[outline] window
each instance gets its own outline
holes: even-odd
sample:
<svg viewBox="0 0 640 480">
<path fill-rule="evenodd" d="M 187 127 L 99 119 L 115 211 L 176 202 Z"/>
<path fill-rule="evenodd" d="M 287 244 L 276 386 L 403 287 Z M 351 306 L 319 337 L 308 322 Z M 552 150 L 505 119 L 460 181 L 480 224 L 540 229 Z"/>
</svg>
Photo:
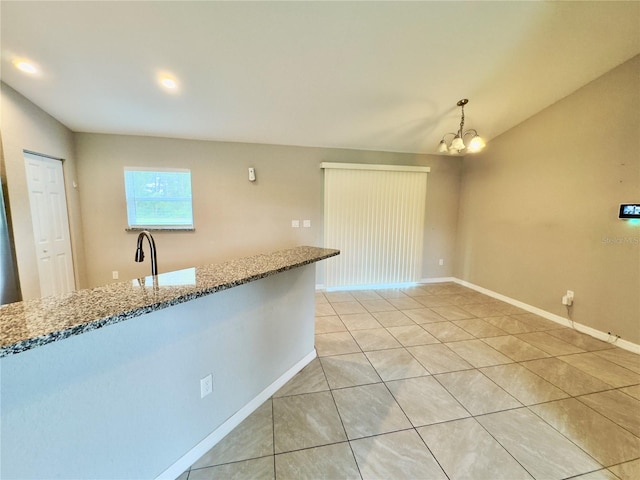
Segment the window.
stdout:
<svg viewBox="0 0 640 480">
<path fill-rule="evenodd" d="M 124 171 L 128 224 L 129 229 L 193 229 L 192 193 L 191 188 L 191 171 L 186 169 L 150 169 L 130 167 L 125 167 Z"/>
</svg>

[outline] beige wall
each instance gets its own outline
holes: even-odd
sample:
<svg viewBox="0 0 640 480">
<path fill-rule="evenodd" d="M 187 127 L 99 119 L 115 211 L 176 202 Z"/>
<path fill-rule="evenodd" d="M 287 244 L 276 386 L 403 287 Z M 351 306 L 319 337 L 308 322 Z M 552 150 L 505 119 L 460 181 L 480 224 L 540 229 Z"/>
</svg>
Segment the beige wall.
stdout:
<svg viewBox="0 0 640 480">
<path fill-rule="evenodd" d="M 304 244 L 322 246 L 323 175 L 319 166 L 322 161 L 399 164 L 429 166 L 425 238 L 424 277 L 451 276 L 456 232 L 461 159 L 436 156 L 333 149 L 215 142 L 162 138 L 76 133 L 77 154 L 81 161 L 78 168 L 89 282 L 93 286 L 112 282 L 112 271 L 119 271 L 121 280 L 150 274 L 150 263 L 135 264 L 134 257 L 137 234 L 124 231 L 127 225 L 124 189 L 123 166 L 133 166 L 190 168 L 192 173 L 195 232 L 154 232 L 160 272 L 220 261 L 234 257 Z M 311 220 L 311 228 L 291 228 L 291 219 Z M 249 183 L 247 172 L 249 166 L 256 168 L 257 182 Z M 321 265 L 317 281 L 322 284 L 323 278 Z M 445 260 L 445 266 L 438 266 L 439 257 Z"/>
<path fill-rule="evenodd" d="M 464 161 L 458 233 L 456 276 L 473 283 L 559 315 L 567 315 L 560 298 L 569 289 L 576 293 L 572 320 L 601 331 L 614 333 L 631 342 L 640 343 L 640 227 L 617 218 L 619 203 L 640 201 L 640 57 L 636 57 L 491 141 L 482 155 L 466 157 Z"/>
<path fill-rule="evenodd" d="M 568 288 L 576 292 L 573 320 L 605 332 L 609 331 L 640 344 L 640 299 L 640 227 L 616 219 L 618 203 L 640 201 L 639 91 L 636 87 L 640 71 L 638 56 L 492 141 L 484 154 L 462 159 L 449 157 L 335 149 L 263 145 L 93 134 L 74 133 L 6 85 L 1 83 L 2 135 L 22 291 L 26 299 L 39 296 L 39 290 L 22 150 L 27 149 L 66 159 L 65 170 L 76 274 L 80 288 L 112 282 L 111 271 L 118 270 L 122 280 L 148 274 L 150 265 L 133 263 L 136 234 L 125 232 L 126 216 L 122 167 L 126 166 L 173 166 L 192 169 L 196 228 L 194 233 L 156 233 L 161 272 L 299 244 L 322 245 L 322 161 L 429 165 L 423 278 L 457 277 L 562 316 L 566 313 L 559 299 Z M 311 219 L 312 229 L 291 229 L 291 219 Z M 258 182 L 247 182 L 248 166 L 256 167 Z M 70 186 L 77 177 L 79 189 Z"/>
<path fill-rule="evenodd" d="M 0 82 L 0 100 L 1 116 L 0 125 L 10 201 L 17 261 L 23 299 L 39 298 L 40 294 L 35 247 L 24 161 L 23 150 L 28 150 L 64 159 L 63 168 L 68 207 L 76 285 L 80 288 L 86 285 L 84 265 L 84 249 L 78 192 L 73 187 L 73 182 L 76 178 L 76 168 L 73 133 L 62 124 L 5 84 Z"/>
</svg>

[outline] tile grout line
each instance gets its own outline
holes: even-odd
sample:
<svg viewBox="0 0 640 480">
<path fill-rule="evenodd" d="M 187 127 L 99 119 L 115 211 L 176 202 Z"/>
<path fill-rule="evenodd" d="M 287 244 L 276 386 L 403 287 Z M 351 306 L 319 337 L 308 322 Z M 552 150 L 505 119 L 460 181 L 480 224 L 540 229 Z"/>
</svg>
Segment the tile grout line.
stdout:
<svg viewBox="0 0 640 480">
<path fill-rule="evenodd" d="M 629 398 L 635 400 L 639 400 L 621 389 L 631 386 L 640 385 L 640 383 L 618 387 L 611 385 L 586 371 L 563 360 L 559 357 L 575 355 L 587 354 L 591 353 L 595 355 L 601 351 L 612 351 L 611 347 L 600 350 L 589 350 L 581 352 L 569 353 L 565 353 L 557 355 L 553 355 L 545 351 L 536 345 L 518 337 L 522 333 L 513 333 L 505 332 L 505 336 L 520 340 L 533 347 L 545 353 L 548 357 L 529 359 L 518 361 L 502 352 L 484 340 L 488 338 L 495 338 L 490 336 L 479 336 L 467 331 L 472 338 L 468 340 L 478 340 L 492 350 L 509 358 L 510 362 L 502 364 L 498 364 L 481 367 L 477 367 L 467 361 L 448 346 L 448 344 L 460 342 L 466 340 L 460 340 L 453 342 L 444 342 L 435 337 L 439 344 L 446 346 L 449 351 L 470 365 L 470 368 L 442 372 L 439 374 L 432 374 L 418 359 L 409 349 L 407 345 L 394 336 L 389 330 L 393 325 L 388 327 L 381 323 L 373 314 L 378 312 L 369 311 L 362 303 L 362 301 L 356 298 L 348 292 L 345 292 L 353 298 L 350 300 L 346 299 L 341 302 L 331 302 L 325 297 L 329 306 L 345 329 L 343 332 L 348 332 L 350 338 L 358 349 L 357 352 L 333 354 L 321 356 L 318 354 L 317 360 L 332 398 L 335 409 L 338 414 L 346 440 L 349 444 L 351 455 L 362 479 L 362 474 L 361 467 L 358 463 L 352 444 L 352 440 L 348 437 L 343 419 L 338 407 L 333 391 L 335 391 L 382 383 L 393 400 L 408 421 L 411 427 L 372 435 L 368 435 L 362 438 L 371 438 L 397 432 L 414 430 L 417 433 L 429 453 L 444 474 L 449 478 L 449 476 L 444 470 L 438 459 L 417 430 L 419 427 L 414 426 L 403 408 L 399 403 L 393 394 L 388 384 L 389 381 L 406 380 L 409 378 L 432 377 L 436 380 L 437 384 L 445 390 L 469 416 L 464 418 L 471 418 L 483 428 L 489 435 L 501 448 L 507 452 L 510 457 L 528 473 L 531 474 L 484 426 L 476 418 L 503 412 L 526 409 L 554 431 L 595 461 L 595 463 L 603 467 L 603 465 L 592 457 L 589 453 L 566 436 L 534 411 L 531 407 L 548 404 L 564 400 L 574 399 L 598 416 L 603 418 L 627 432 L 637 437 L 634 433 L 629 431 L 626 427 L 618 423 L 603 413 L 601 413 L 585 403 L 580 398 L 589 395 L 596 395 L 600 393 L 615 391 L 619 391 Z M 484 413 L 477 415 L 473 415 L 461 402 L 436 376 L 467 371 L 474 371 L 478 372 L 493 385 L 498 387 L 502 392 L 516 400 L 521 406 Z M 517 365 L 525 369 L 536 377 L 554 387 L 567 396 L 566 398 L 551 400 L 529 404 L 525 404 L 483 372 L 480 368 L 490 368 L 503 365 Z M 377 321 L 380 326 L 375 329 L 382 329 L 399 343 L 400 347 L 365 350 L 358 342 L 354 336 L 351 329 L 347 327 L 340 315 L 334 309 L 332 303 L 343 303 L 344 301 L 355 302 L 359 304 L 367 313 Z M 524 363 L 536 360 L 545 360 L 548 359 L 557 359 L 578 370 L 585 375 L 606 384 L 612 388 L 574 395 L 570 394 L 550 380 L 546 379 L 541 375 L 527 367 Z M 366 360 L 368 365 L 378 376 L 380 380 L 375 382 L 332 388 L 322 359 L 353 354 L 363 355 Z M 422 366 L 427 375 L 418 375 L 414 377 L 406 377 L 394 380 L 384 380 L 369 358 L 367 352 L 391 350 L 401 350 L 409 354 L 413 360 Z M 272 448 L 273 468 L 274 480 L 277 476 L 276 467 L 276 456 L 290 452 L 275 453 L 275 413 L 273 397 L 271 397 L 271 406 Z M 394 305 L 394 310 L 389 311 L 399 312 L 411 320 L 417 326 L 430 335 L 423 325 L 418 323 L 406 314 L 405 311 L 415 310 L 418 308 L 410 308 L 403 311 Z M 597 356 L 604 361 L 620 367 L 632 373 L 638 373 L 611 359 Z M 313 449 L 324 446 L 340 444 L 344 442 L 333 442 L 328 444 L 309 447 L 297 450 L 291 450 L 294 452 Z M 579 348 L 574 344 L 554 335 L 550 335 L 556 340 L 565 343 L 574 347 Z M 440 422 L 435 422 L 426 426 L 449 423 L 458 421 L 463 419 L 453 419 Z M 609 468 L 636 460 L 626 460 L 604 468 L 609 472 Z M 473 316 L 468 320 L 482 320 L 489 317 L 478 317 L 471 312 L 467 312 Z M 537 329 L 530 332 L 522 332 L 525 333 L 545 333 L 550 330 L 539 330 Z M 404 298 L 415 299 L 413 298 L 426 295 L 410 295 L 404 294 Z M 488 302 L 473 302 L 465 305 L 478 304 L 476 305 L 491 304 Z M 443 318 L 442 322 L 448 322 L 455 325 L 454 320 Z M 187 471 L 187 480 L 193 471 L 190 466 Z M 217 466 L 238 463 L 245 460 L 216 465 Z M 297 396 L 306 394 L 304 392 L 294 394 L 288 396 Z M 501 315 L 502 316 L 513 317 L 518 315 L 516 314 Z M 463 306 L 455 304 L 451 306 L 456 306 L 466 311 Z M 425 309 L 433 311 L 430 307 L 424 306 Z M 519 319 L 520 322 L 526 323 L 525 319 Z M 355 331 L 368 330 L 372 329 L 356 329 Z M 418 346 L 436 345 L 431 343 Z M 381 298 L 389 303 L 387 298 L 382 297 Z M 440 294 L 428 294 L 431 296 L 436 296 Z M 579 475 L 587 474 L 591 472 L 585 472 Z M 425 322 L 428 323 L 439 323 L 437 322 Z M 592 471 L 596 472 L 603 468 Z M 465 331 L 463 327 L 458 327 Z M 265 458 L 265 456 L 256 458 Z M 323 333 L 317 335 L 323 335 Z"/>
<path fill-rule="evenodd" d="M 591 458 L 599 465 L 604 468 L 608 468 L 603 465 L 592 457 L 589 453 L 585 451 L 578 445 L 574 443 L 574 442 L 559 431 L 552 425 L 545 421 L 546 420 L 538 415 L 532 410 L 529 407 L 533 405 L 537 405 L 555 402 L 563 399 L 551 400 L 544 402 L 528 405 L 524 404 L 514 397 L 507 391 L 501 386 L 495 383 L 492 379 L 488 377 L 482 372 L 480 370 L 481 367 L 476 367 L 472 365 L 472 368 L 464 370 L 459 371 L 465 371 L 474 370 L 479 372 L 485 378 L 495 385 L 506 394 L 518 402 L 522 406 L 510 409 L 500 410 L 496 412 L 489 412 L 482 415 L 488 415 L 492 413 L 497 413 L 503 411 L 513 410 L 525 408 L 532 413 L 542 420 L 543 422 L 561 435 Z M 456 397 L 439 381 L 435 374 L 432 373 L 423 365 L 425 369 L 438 383 L 440 385 L 456 400 L 456 402 L 470 414 L 470 418 L 475 418 L 475 416 L 464 407 Z M 543 377 L 532 371 L 522 364 L 521 366 L 525 367 L 529 371 L 543 380 L 547 382 L 569 396 L 569 398 L 577 398 L 565 391 L 561 388 Z M 513 457 L 509 451 L 505 449 L 503 445 L 489 432 L 484 427 L 482 424 L 480 424 L 486 432 L 490 434 L 493 439 L 500 444 L 503 449 L 520 465 L 521 465 L 523 469 L 533 477 L 529 471 Z M 505 365 L 516 364 L 520 365 L 522 363 L 514 359 L 507 357 L 511 360 L 509 363 L 492 365 L 486 367 L 501 365 Z M 542 352 L 551 356 L 542 358 L 557 358 L 560 360 L 562 360 L 557 357 L 570 355 L 572 354 L 556 355 L 552 355 L 547 352 Z M 623 426 L 619 425 L 615 422 L 603 415 L 596 411 L 592 409 L 591 410 L 622 428 L 624 428 Z M 467 332 L 470 334 L 477 340 L 483 341 L 484 338 L 492 338 L 490 337 L 479 337 L 470 332 Z M 487 346 L 498 353 L 506 356 L 506 355 L 501 352 L 485 342 L 482 342 Z M 402 344 L 402 348 L 410 354 L 420 363 L 418 359 L 408 350 L 404 344 Z M 437 459 L 433 454 L 426 443 L 425 444 L 429 450 L 433 457 L 441 468 L 442 467 Z M 549 330 L 537 330 L 537 329 L 530 332 L 520 332 L 522 333 L 545 332 Z M 394 399 L 393 393 L 390 391 L 386 381 L 383 380 L 383 382 L 387 388 L 387 389 Z M 516 338 L 514 333 L 504 332 L 507 334 L 504 336 L 508 336 Z M 382 325 L 382 326 L 387 332 L 393 336 L 388 330 L 389 327 Z M 584 370 L 580 369 L 583 373 L 597 379 Z M 584 352 L 578 352 L 573 355 L 578 355 L 584 353 L 591 353 L 591 351 Z M 617 390 L 617 388 L 612 385 L 609 385 L 613 388 L 604 391 Z M 438 422 L 441 423 L 445 423 L 458 420 L 460 419 L 454 419 L 456 420 L 451 420 L 444 422 Z M 608 361 L 613 364 L 618 365 L 617 363 L 609 361 L 610 360 L 604 359 L 602 360 Z M 398 404 L 400 408 L 406 416 L 406 413 L 402 407 Z M 446 346 L 447 343 L 454 343 L 452 342 L 440 342 Z M 358 345 L 361 349 L 363 354 L 365 352 L 359 344 Z M 564 340 L 554 336 L 557 339 L 564 342 Z M 538 348 L 534 345 L 528 344 L 534 348 Z M 456 352 L 449 348 L 452 352 L 457 355 Z M 474 318 L 483 319 L 474 315 Z M 416 427 L 414 425 L 413 429 L 417 431 Z M 422 324 L 416 324 L 421 327 L 422 327 Z M 443 372 L 446 373 L 455 373 L 453 372 Z M 403 312 L 402 310 L 398 309 L 398 311 Z M 375 369 L 375 368 L 371 363 L 371 366 Z M 447 319 L 446 321 L 453 322 Z M 366 353 L 365 356 L 368 360 Z M 369 312 L 370 315 L 373 312 Z M 470 311 L 469 313 L 473 315 Z M 528 359 L 524 361 L 529 361 Z M 597 393 L 596 391 L 592 393 Z M 412 425 L 414 423 L 410 422 Z M 624 368 L 624 366 L 620 366 Z M 348 328 L 347 329 L 351 332 Z"/>
</svg>

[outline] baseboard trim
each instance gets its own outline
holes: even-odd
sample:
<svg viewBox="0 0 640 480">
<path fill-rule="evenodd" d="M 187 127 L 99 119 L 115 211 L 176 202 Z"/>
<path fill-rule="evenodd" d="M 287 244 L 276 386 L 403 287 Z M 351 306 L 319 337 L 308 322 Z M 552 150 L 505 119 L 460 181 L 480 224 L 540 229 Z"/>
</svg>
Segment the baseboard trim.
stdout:
<svg viewBox="0 0 640 480">
<path fill-rule="evenodd" d="M 581 332 L 603 341 L 614 344 L 619 347 L 640 355 L 640 345 L 622 339 L 618 339 L 612 342 L 612 337 L 606 333 L 585 325 L 570 320 L 566 318 L 501 294 L 466 281 L 452 277 L 451 281 L 479 292 L 510 304 L 529 312 L 567 327 L 572 327 Z"/>
<path fill-rule="evenodd" d="M 453 277 L 435 277 L 431 278 L 425 278 L 421 280 L 420 281 L 421 284 L 440 283 L 451 282 L 456 282 L 457 279 Z"/>
<path fill-rule="evenodd" d="M 357 285 L 348 286 L 330 287 L 326 288 L 324 284 L 315 284 L 316 291 L 334 291 L 349 290 L 353 291 L 358 290 L 367 290 L 391 288 L 407 288 L 423 284 L 434 283 L 453 282 L 457 280 L 453 277 L 438 277 L 434 278 L 424 278 L 416 282 L 409 282 L 390 284 Z"/>
<path fill-rule="evenodd" d="M 245 419 L 274 394 L 310 362 L 317 357 L 317 353 L 315 349 L 298 362 L 280 377 L 261 392 L 252 400 L 216 429 L 157 477 L 156 480 L 174 480 L 221 440 Z"/>
<path fill-rule="evenodd" d="M 420 284 L 420 282 L 402 282 L 404 283 L 382 284 L 354 285 L 344 286 L 328 287 L 324 289 L 328 292 L 347 291 L 367 290 L 386 289 L 391 289 L 408 288 L 416 286 Z"/>
</svg>

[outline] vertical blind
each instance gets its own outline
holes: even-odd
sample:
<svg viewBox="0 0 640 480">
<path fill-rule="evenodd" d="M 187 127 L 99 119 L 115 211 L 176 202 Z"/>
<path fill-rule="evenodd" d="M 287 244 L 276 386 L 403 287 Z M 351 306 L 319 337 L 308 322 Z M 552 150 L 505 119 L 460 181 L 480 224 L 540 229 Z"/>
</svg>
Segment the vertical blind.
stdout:
<svg viewBox="0 0 640 480">
<path fill-rule="evenodd" d="M 341 249 L 341 255 L 325 261 L 325 288 L 355 286 L 376 286 L 408 283 L 420 280 L 421 274 L 426 188 L 428 167 L 419 167 L 330 163 L 322 163 L 324 178 L 325 247 Z"/>
</svg>

